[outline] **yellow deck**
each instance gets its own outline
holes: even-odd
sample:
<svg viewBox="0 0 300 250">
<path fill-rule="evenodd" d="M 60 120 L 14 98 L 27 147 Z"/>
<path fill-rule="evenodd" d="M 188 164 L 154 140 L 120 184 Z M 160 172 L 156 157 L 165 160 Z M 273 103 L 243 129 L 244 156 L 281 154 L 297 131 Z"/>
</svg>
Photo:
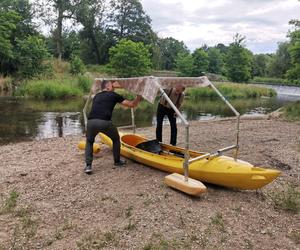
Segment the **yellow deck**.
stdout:
<svg viewBox="0 0 300 250">
<path fill-rule="evenodd" d="M 189 165 L 189 177 L 205 182 L 227 187 L 241 189 L 258 189 L 266 185 L 271 182 L 280 175 L 280 171 L 271 169 L 256 167 L 249 163 L 241 160 L 235 161 L 233 158 L 225 156 L 220 156 L 210 159 L 204 159 L 194 162 Z M 121 155 L 125 157 L 148 166 L 156 168 L 166 172 L 183 174 L 183 158 L 168 153 L 170 150 L 180 152 L 184 152 L 184 149 L 178 147 L 162 144 L 162 148 L 165 153 L 161 154 L 155 154 L 136 148 L 135 146 L 142 142 L 147 141 L 147 139 L 135 134 L 126 134 L 121 136 Z M 104 143 L 111 147 L 112 143 L 110 139 L 103 134 L 100 134 L 103 143 Z M 205 154 L 204 152 L 189 151 L 191 158 Z"/>
</svg>

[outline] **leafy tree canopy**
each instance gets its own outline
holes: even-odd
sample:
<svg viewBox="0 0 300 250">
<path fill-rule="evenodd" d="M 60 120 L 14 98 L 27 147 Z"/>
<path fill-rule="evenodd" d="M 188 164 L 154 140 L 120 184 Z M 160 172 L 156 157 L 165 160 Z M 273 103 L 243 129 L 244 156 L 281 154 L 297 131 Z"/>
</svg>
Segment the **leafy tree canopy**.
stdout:
<svg viewBox="0 0 300 250">
<path fill-rule="evenodd" d="M 110 54 L 110 66 L 115 74 L 120 77 L 128 77 L 141 76 L 145 75 L 149 72 L 151 63 L 150 58 L 150 54 L 148 50 L 144 44 L 140 42 L 134 42 L 126 39 L 122 39 L 115 47 L 110 48 L 109 52 Z"/>
</svg>

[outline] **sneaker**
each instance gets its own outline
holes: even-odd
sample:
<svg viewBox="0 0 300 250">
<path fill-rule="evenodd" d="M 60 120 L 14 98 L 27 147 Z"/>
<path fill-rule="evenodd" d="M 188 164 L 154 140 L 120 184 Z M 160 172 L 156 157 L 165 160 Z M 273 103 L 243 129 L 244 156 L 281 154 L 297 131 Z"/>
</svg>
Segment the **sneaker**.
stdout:
<svg viewBox="0 0 300 250">
<path fill-rule="evenodd" d="M 121 160 L 121 158 L 119 162 L 115 162 L 113 168 L 125 167 L 126 163 L 126 161 L 125 160 Z"/>
<path fill-rule="evenodd" d="M 87 174 L 91 174 L 92 172 L 92 166 L 90 165 L 86 165 L 85 169 L 84 167 L 84 172 Z"/>
</svg>

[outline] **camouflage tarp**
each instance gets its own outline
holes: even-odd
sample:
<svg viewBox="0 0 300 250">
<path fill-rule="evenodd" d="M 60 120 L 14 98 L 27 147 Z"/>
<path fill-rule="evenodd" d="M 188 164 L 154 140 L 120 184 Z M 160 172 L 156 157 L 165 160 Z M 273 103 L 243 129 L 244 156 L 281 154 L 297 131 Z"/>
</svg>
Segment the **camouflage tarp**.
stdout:
<svg viewBox="0 0 300 250">
<path fill-rule="evenodd" d="M 92 93 L 95 94 L 100 91 L 101 81 L 103 80 L 107 80 L 118 83 L 119 86 L 135 94 L 142 95 L 144 99 L 145 99 L 153 104 L 156 97 L 160 87 L 164 88 L 168 88 L 173 87 L 178 84 L 181 84 L 186 87 L 206 87 L 210 85 L 210 82 L 206 76 L 198 77 L 149 77 L 125 78 L 114 78 L 106 79 L 96 78 L 91 90 Z"/>
</svg>

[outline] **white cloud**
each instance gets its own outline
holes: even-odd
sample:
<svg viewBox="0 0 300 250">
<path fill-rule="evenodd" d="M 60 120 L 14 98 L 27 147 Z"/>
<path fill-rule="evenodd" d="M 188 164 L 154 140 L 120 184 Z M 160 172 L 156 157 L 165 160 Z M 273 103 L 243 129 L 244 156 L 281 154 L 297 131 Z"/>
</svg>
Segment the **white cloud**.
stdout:
<svg viewBox="0 0 300 250">
<path fill-rule="evenodd" d="M 211 46 L 221 43 L 228 44 L 233 41 L 233 37 L 237 32 L 247 37 L 247 47 L 256 53 L 268 53 L 276 51 L 278 42 L 286 41 L 286 35 L 290 27 L 287 22 L 292 19 L 300 19 L 300 1 L 294 0 L 254 0 L 250 1 L 246 0 L 217 0 L 213 1 L 201 0 L 159 0 L 155 1 L 149 0 L 142 0 L 143 7 L 146 12 L 152 19 L 152 24 L 154 31 L 156 31 L 160 37 L 167 37 L 171 36 L 183 42 L 192 50 L 204 44 Z"/>
</svg>

